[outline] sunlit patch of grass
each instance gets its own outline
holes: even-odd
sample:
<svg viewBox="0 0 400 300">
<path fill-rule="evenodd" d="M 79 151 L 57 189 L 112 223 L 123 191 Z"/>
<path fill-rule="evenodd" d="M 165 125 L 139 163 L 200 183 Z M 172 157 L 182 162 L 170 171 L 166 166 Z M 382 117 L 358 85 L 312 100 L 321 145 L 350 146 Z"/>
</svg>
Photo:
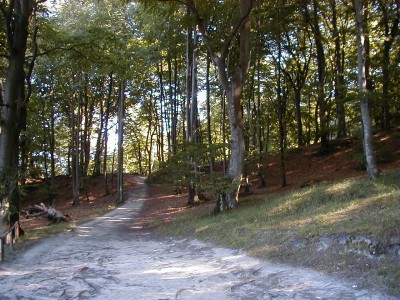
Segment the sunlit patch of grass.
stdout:
<svg viewBox="0 0 400 300">
<path fill-rule="evenodd" d="M 289 251 L 292 240 L 298 239 L 312 242 L 323 236 L 348 234 L 373 235 L 383 243 L 389 241 L 391 232 L 398 232 L 400 225 L 400 171 L 396 170 L 383 176 L 375 181 L 364 179 L 353 179 L 331 184 L 325 184 L 295 191 L 284 195 L 259 195 L 252 198 L 246 198 L 246 205 L 236 210 L 219 215 L 213 216 L 197 209 L 190 209 L 181 214 L 176 221 L 160 229 L 165 233 L 173 235 L 190 235 L 223 246 L 246 249 L 250 254 L 268 258 L 276 258 L 284 262 L 287 256 L 300 256 L 296 261 L 301 261 L 301 255 L 308 255 L 301 249 L 296 249 L 295 253 Z"/>
</svg>

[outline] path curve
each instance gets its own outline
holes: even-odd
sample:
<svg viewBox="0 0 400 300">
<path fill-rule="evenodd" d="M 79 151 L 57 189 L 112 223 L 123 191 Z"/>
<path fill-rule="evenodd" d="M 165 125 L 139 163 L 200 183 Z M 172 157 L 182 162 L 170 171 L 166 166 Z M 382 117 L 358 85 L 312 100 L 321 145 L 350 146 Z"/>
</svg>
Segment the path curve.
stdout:
<svg viewBox="0 0 400 300">
<path fill-rule="evenodd" d="M 161 239 L 153 239 L 150 233 L 134 229 L 135 220 L 147 195 L 147 187 L 144 183 L 144 178 L 137 176 L 137 186 L 131 190 L 125 205 L 72 231 L 42 240 L 17 259 L 0 265 L 0 299 L 147 299 L 210 299 L 215 300 L 226 299 L 395 299 L 379 293 L 365 290 L 360 290 L 351 284 L 318 272 L 265 262 L 248 257 L 243 252 L 220 248 L 196 240 L 188 239 L 175 240 L 170 238 Z"/>
</svg>

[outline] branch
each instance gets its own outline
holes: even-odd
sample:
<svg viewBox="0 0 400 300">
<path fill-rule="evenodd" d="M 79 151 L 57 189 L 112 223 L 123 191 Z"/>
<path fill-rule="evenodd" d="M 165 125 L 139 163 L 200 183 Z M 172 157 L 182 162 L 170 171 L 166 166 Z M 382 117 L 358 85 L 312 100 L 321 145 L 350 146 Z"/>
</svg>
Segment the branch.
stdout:
<svg viewBox="0 0 400 300">
<path fill-rule="evenodd" d="M 226 42 L 223 48 L 223 50 L 221 54 L 221 59 L 225 59 L 227 56 L 229 52 L 229 49 L 233 39 L 237 34 L 243 25 L 245 21 L 249 16 L 252 10 L 253 6 L 253 1 L 250 1 L 250 4 L 247 12 L 243 15 L 241 19 L 231 32 L 231 33 Z"/>
<path fill-rule="evenodd" d="M 29 65 L 28 71 L 25 77 L 26 78 L 27 88 L 27 93 L 24 100 L 25 104 L 28 102 L 32 94 L 32 87 L 31 78 L 35 63 L 37 58 L 38 50 L 37 38 L 38 30 L 37 9 L 37 3 L 36 3 L 33 9 L 33 38 L 32 36 L 33 43 L 33 55 Z"/>
<path fill-rule="evenodd" d="M 98 40 L 97 39 L 95 40 L 84 43 L 73 45 L 69 47 L 58 46 L 36 54 L 37 55 L 31 56 L 27 56 L 27 58 L 32 58 L 35 56 L 37 57 L 35 58 L 42 56 L 47 55 L 52 52 L 60 50 L 69 51 L 73 51 L 77 53 L 82 57 L 92 62 L 96 62 L 95 60 L 91 59 L 85 55 L 80 51 L 76 49 L 76 47 L 93 44 L 94 43 Z"/>
</svg>

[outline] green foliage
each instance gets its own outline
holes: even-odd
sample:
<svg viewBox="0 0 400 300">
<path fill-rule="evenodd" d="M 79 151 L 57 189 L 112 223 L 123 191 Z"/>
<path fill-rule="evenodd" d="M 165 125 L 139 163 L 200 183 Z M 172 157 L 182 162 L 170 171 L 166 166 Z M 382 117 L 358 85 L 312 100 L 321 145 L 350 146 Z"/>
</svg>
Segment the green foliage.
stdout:
<svg viewBox="0 0 400 300">
<path fill-rule="evenodd" d="M 194 25 L 193 14 L 188 16 L 185 5 L 174 1 L 159 2 L 153 1 L 64 1 L 57 11 L 50 14 L 40 10 L 38 44 L 40 55 L 37 59 L 32 79 L 33 93 L 29 103 L 27 129 L 21 139 L 28 143 L 28 157 L 37 162 L 37 169 L 32 170 L 32 176 L 44 174 L 49 157 L 51 117 L 55 117 L 55 144 L 56 174 L 68 173 L 71 138 L 71 113 L 75 110 L 78 91 L 85 90 L 86 101 L 94 101 L 93 123 L 83 125 L 95 137 L 105 110 L 100 110 L 107 96 L 107 79 L 111 71 L 114 77 L 111 95 L 110 119 L 111 137 L 115 131 L 116 100 L 118 96 L 118 82 L 125 78 L 127 83 L 125 157 L 126 170 L 146 174 L 164 164 L 176 150 L 171 146 L 172 126 L 176 126 L 178 148 L 183 146 L 186 123 L 186 52 L 187 30 Z M 297 146 L 296 89 L 301 87 L 300 108 L 304 143 L 309 144 L 319 141 L 319 123 L 317 99 L 316 50 L 311 35 L 311 26 L 305 20 L 305 7 L 292 0 L 283 2 L 268 0 L 256 4 L 252 13 L 252 61 L 242 101 L 248 156 L 276 152 L 279 147 L 277 101 L 278 64 L 276 60 L 278 48 L 282 51 L 280 66 L 283 70 L 280 78 L 287 111 L 285 121 L 287 148 Z M 336 3 L 336 28 L 340 34 L 339 45 L 342 52 L 343 97 L 347 135 L 362 137 L 356 72 L 357 60 L 353 12 L 344 2 L 319 3 L 326 68 L 326 98 L 330 138 L 334 138 L 337 131 L 337 100 L 335 95 L 337 63 L 335 45 L 334 31 L 332 3 Z M 392 0 L 385 10 L 377 3 L 370 3 L 367 21 L 370 40 L 370 81 L 372 85 L 369 99 L 373 124 L 376 128 L 381 127 L 383 111 L 383 86 L 384 44 L 390 37 L 385 30 L 385 22 L 394 23 L 398 8 Z M 237 22 L 237 1 L 207 1 L 194 1 L 216 48 L 221 48 L 227 34 Z M 213 144 L 226 143 L 229 139 L 228 129 L 227 108 L 223 109 L 224 96 L 215 67 L 211 64 L 210 74 L 211 138 Z M 389 53 L 389 110 L 393 126 L 399 126 L 399 79 L 400 69 L 397 63 L 400 51 L 399 40 L 395 38 Z M 198 51 L 199 123 L 201 139 L 206 140 L 206 128 L 204 92 L 206 88 L 205 58 L 207 53 L 201 36 Z M 7 64 L 6 29 L 1 21 L 0 40 L 0 80 L 4 81 Z M 176 156 L 175 169 L 186 170 L 177 174 L 177 178 L 190 178 L 189 165 L 182 167 L 182 159 Z M 233 37 L 230 49 L 230 67 L 234 67 L 238 54 L 235 49 L 239 40 Z M 28 50 L 30 56 L 34 49 L 30 34 Z M 208 182 L 225 181 L 216 176 Z M 355 159 L 362 162 L 363 155 L 357 153 Z M 384 162 L 386 153 L 382 153 L 378 162 Z M 215 153 L 213 157 L 221 161 L 223 156 Z M 184 153 L 197 151 L 182 149 Z M 188 180 L 175 179 L 183 183 Z M 164 149 L 160 144 L 163 139 Z"/>
<path fill-rule="evenodd" d="M 170 182 L 174 184 L 178 187 L 185 186 L 193 183 L 197 186 L 199 186 L 203 180 L 203 177 L 207 174 L 209 166 L 209 158 L 214 157 L 221 151 L 224 145 L 214 145 L 210 146 L 206 144 L 183 143 L 185 144 L 179 144 L 177 153 L 173 155 L 163 166 L 161 169 L 149 175 L 147 182 L 152 183 Z"/>
</svg>

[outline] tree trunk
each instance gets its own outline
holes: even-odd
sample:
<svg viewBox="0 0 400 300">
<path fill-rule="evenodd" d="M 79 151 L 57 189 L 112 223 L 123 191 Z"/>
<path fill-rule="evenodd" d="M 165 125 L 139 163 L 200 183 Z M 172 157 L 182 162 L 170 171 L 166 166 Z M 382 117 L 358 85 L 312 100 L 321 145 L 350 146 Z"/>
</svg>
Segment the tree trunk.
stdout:
<svg viewBox="0 0 400 300">
<path fill-rule="evenodd" d="M 278 62 L 277 71 L 277 93 L 278 109 L 277 114 L 278 112 L 279 134 L 279 144 L 280 158 L 281 180 L 282 178 L 281 186 L 286 188 L 287 183 L 286 179 L 285 156 L 285 141 L 286 137 L 285 126 L 286 99 L 282 96 L 283 92 L 282 93 L 281 65 L 282 51 L 281 47 L 281 43 L 279 40 L 278 45 L 278 59 L 277 64 Z"/>
<path fill-rule="evenodd" d="M 120 85 L 118 109 L 118 174 L 117 195 L 116 204 L 120 204 L 124 202 L 123 191 L 123 141 L 124 119 L 124 111 L 125 89 L 125 84 L 123 80 L 121 80 Z"/>
<path fill-rule="evenodd" d="M 318 10 L 317 6 L 317 1 L 313 0 L 314 18 L 313 26 L 315 43 L 316 43 L 317 58 L 318 80 L 318 94 L 317 99 L 319 106 L 320 132 L 321 146 L 320 150 L 321 154 L 326 154 L 328 150 L 329 146 L 329 133 L 327 115 L 327 105 L 325 99 L 325 91 L 326 69 L 325 55 L 322 41 L 322 37 L 319 25 Z"/>
<path fill-rule="evenodd" d="M 383 14 L 384 34 L 383 43 L 382 66 L 382 122 L 382 129 L 388 130 L 391 126 L 390 101 L 391 98 L 389 93 L 390 81 L 390 52 L 395 39 L 398 35 L 399 28 L 400 14 L 400 1 L 394 1 L 397 3 L 392 6 L 394 10 L 394 18 L 392 24 L 390 24 L 389 17 L 389 5 L 385 3 L 381 0 L 378 1 L 378 2 Z"/>
<path fill-rule="evenodd" d="M 316 53 L 318 76 L 318 84 L 317 101 L 317 105 L 319 109 L 318 113 L 319 121 L 319 132 L 316 130 L 315 142 L 319 139 L 321 140 L 321 144 L 320 153 L 323 154 L 327 153 L 329 146 L 329 132 L 327 114 L 327 104 L 325 100 L 325 92 L 326 70 L 325 52 L 324 51 L 323 39 L 320 27 L 319 20 L 320 13 L 318 9 L 318 5 L 316 0 L 313 0 L 313 15 L 312 20 L 310 14 L 309 9 L 306 2 L 305 7 L 305 15 L 306 19 L 310 26 L 312 31 L 315 43 L 316 49 Z"/>
<path fill-rule="evenodd" d="M 50 150 L 51 178 L 50 182 L 49 199 L 49 205 L 53 205 L 56 196 L 55 183 L 55 114 L 54 105 L 51 105 L 50 126 Z"/>
<path fill-rule="evenodd" d="M 197 144 L 200 140 L 199 136 L 198 123 L 198 90 L 197 73 L 198 45 L 198 33 L 196 28 L 194 25 L 193 32 L 193 44 L 191 54 L 192 54 L 191 61 L 191 85 L 190 83 L 191 91 L 191 98 L 189 115 L 190 115 L 188 127 L 188 138 L 187 142 Z M 190 206 L 196 205 L 199 201 L 198 192 L 198 180 L 197 175 L 198 163 L 197 159 L 192 156 L 188 158 L 188 165 L 193 169 L 190 176 L 189 180 L 188 189 L 189 191 L 188 196 L 188 200 L 187 204 Z"/>
<path fill-rule="evenodd" d="M 212 143 L 211 122 L 211 107 L 210 103 L 211 99 L 210 86 L 210 69 L 211 59 L 209 54 L 207 54 L 206 71 L 206 99 L 207 121 L 207 135 L 208 143 L 210 151 L 209 163 L 210 165 L 210 173 L 212 176 L 214 169 L 214 164 L 215 162 L 214 155 L 212 147 Z"/>
<path fill-rule="evenodd" d="M 108 153 L 108 126 L 110 111 L 113 86 L 113 73 L 109 73 L 109 80 L 108 91 L 106 101 L 106 107 L 104 119 L 104 148 L 103 163 L 104 183 L 105 191 L 105 195 L 107 195 L 110 193 L 108 187 L 107 163 L 108 159 L 107 157 Z"/>
<path fill-rule="evenodd" d="M 331 0 L 332 12 L 332 18 L 333 36 L 335 48 L 335 73 L 334 84 L 335 82 L 334 91 L 336 105 L 337 127 L 337 137 L 339 138 L 347 136 L 346 127 L 345 113 L 344 100 L 345 84 L 343 70 L 343 60 L 342 46 L 340 42 L 340 38 L 338 25 L 337 18 L 337 7 L 336 0 Z"/>
<path fill-rule="evenodd" d="M 27 44 L 29 21 L 33 11 L 34 2 L 31 0 L 23 1 L 11 1 L 7 2 L 3 1 L 0 4 L 4 19 L 6 22 L 6 40 L 9 52 L 3 103 L 0 109 L 0 174 L 0 185 L 4 185 L 5 190 L 1 192 L 0 222 L 4 217 L 7 210 L 9 214 L 8 222 L 12 227 L 15 222 L 19 220 L 19 197 L 17 189 L 17 184 L 19 144 L 19 138 L 21 131 L 26 123 L 26 110 L 27 100 L 25 97 L 25 78 L 24 66 Z"/>
<path fill-rule="evenodd" d="M 192 36 L 193 33 L 192 26 L 188 26 L 187 32 L 186 49 L 186 106 L 185 110 L 186 114 L 186 133 L 185 140 L 187 141 L 191 140 L 192 132 L 191 133 L 192 128 L 190 123 L 191 113 L 190 115 L 191 110 L 192 90 L 192 59 L 193 55 Z M 188 7 L 187 14 L 190 15 L 190 11 Z"/>
<path fill-rule="evenodd" d="M 226 62 L 227 50 L 222 52 L 221 57 L 218 57 L 210 47 L 209 49 L 218 70 L 219 80 L 226 93 L 227 99 L 227 106 L 230 125 L 231 140 L 230 144 L 231 152 L 227 174 L 231 183 L 231 187 L 221 194 L 217 202 L 216 211 L 235 209 L 238 205 L 238 196 L 243 174 L 245 151 L 243 125 L 243 112 L 241 104 L 241 99 L 250 59 L 250 19 L 249 15 L 252 8 L 252 1 L 240 0 L 240 14 L 243 22 L 239 25 L 240 30 L 239 49 L 239 61 L 232 79 L 228 81 L 228 76 L 226 68 Z"/>
<path fill-rule="evenodd" d="M 101 156 L 103 149 L 104 143 L 102 142 L 103 140 L 104 124 L 105 117 L 104 110 L 104 100 L 100 98 L 100 123 L 98 128 L 96 145 L 94 161 L 94 166 L 93 175 L 98 177 L 101 173 Z"/>
<path fill-rule="evenodd" d="M 368 105 L 368 95 L 366 78 L 365 67 L 365 51 L 364 40 L 363 17 L 363 13 L 362 0 L 354 0 L 356 20 L 357 44 L 358 77 L 358 85 L 360 96 L 360 102 L 362 119 L 363 135 L 363 143 L 368 175 L 371 179 L 375 179 L 379 176 L 380 172 L 376 164 L 375 157 L 373 150 L 372 139 L 372 128 Z"/>
<path fill-rule="evenodd" d="M 78 102 L 76 112 L 77 110 L 77 115 L 75 118 L 75 109 L 72 107 L 72 148 L 72 185 L 73 201 L 72 205 L 75 206 L 79 205 L 79 199 L 80 165 L 80 153 L 79 149 L 80 145 L 80 118 L 81 96 L 82 98 L 81 87 L 78 94 Z"/>
</svg>

